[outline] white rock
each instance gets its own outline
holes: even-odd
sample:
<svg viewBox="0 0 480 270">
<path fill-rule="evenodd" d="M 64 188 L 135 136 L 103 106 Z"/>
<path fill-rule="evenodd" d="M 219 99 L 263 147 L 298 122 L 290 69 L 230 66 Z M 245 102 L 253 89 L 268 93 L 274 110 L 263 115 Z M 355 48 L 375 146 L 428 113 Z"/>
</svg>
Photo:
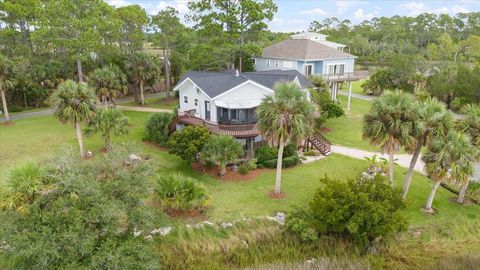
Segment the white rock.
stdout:
<svg viewBox="0 0 480 270">
<path fill-rule="evenodd" d="M 133 233 L 134 237 L 137 237 L 141 235 L 142 233 L 142 231 L 135 229 L 134 229 Z"/>
<path fill-rule="evenodd" d="M 276 218 L 279 223 L 283 225 L 285 223 L 285 219 L 286 217 L 285 213 L 281 212 L 278 212 L 276 216 Z"/>
<path fill-rule="evenodd" d="M 91 151 L 87 151 L 86 153 L 86 157 L 90 158 L 91 156 L 92 158 L 93 154 Z"/>
<path fill-rule="evenodd" d="M 226 228 L 233 227 L 233 224 L 229 222 L 227 223 L 223 222 L 225 223 L 221 223 L 220 226 L 221 228 L 226 229 Z"/>
<path fill-rule="evenodd" d="M 144 237 L 145 240 L 152 241 L 153 239 L 152 235 L 148 235 Z"/>
<path fill-rule="evenodd" d="M 209 221 L 204 221 L 203 224 L 209 226 L 213 226 L 216 224 Z"/>
</svg>

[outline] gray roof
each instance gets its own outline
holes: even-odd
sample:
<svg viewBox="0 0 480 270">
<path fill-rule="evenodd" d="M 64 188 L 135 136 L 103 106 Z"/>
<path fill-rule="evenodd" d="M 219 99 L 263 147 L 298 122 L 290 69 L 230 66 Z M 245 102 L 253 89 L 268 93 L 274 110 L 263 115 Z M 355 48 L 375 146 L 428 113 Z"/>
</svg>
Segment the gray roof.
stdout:
<svg viewBox="0 0 480 270">
<path fill-rule="evenodd" d="M 302 60 L 336 59 L 341 58 L 355 58 L 355 56 L 320 43 L 312 40 L 304 39 L 288 39 L 290 40 L 285 40 L 267 47 L 263 49 L 262 57 L 269 58 L 289 59 Z"/>
<path fill-rule="evenodd" d="M 276 70 L 256 72 L 248 72 L 242 73 L 238 76 L 235 76 L 235 71 L 229 70 L 230 71 L 216 72 L 194 71 L 187 72 L 177 85 L 183 82 L 187 78 L 191 79 L 194 83 L 204 91 L 209 97 L 213 98 L 249 80 L 253 81 L 266 87 L 272 90 L 275 83 L 285 81 L 293 81 L 297 77 L 303 90 L 309 87 L 316 87 L 302 75 L 302 74 L 295 70 Z"/>
</svg>

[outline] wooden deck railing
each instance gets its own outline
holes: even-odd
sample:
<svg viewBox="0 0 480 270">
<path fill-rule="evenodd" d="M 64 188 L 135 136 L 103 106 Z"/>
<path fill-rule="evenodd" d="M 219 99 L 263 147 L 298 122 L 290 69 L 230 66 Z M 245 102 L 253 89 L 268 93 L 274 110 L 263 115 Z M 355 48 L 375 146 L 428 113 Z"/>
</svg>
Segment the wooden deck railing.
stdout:
<svg viewBox="0 0 480 270">
<path fill-rule="evenodd" d="M 215 134 L 220 134 L 233 136 L 239 138 L 243 138 L 254 137 L 260 134 L 256 124 L 236 125 L 223 125 L 204 120 L 200 118 L 193 115 L 194 111 L 195 110 L 191 111 L 179 112 L 178 121 L 187 124 L 193 125 L 204 126 L 211 132 Z"/>
<path fill-rule="evenodd" d="M 339 74 L 330 74 L 322 75 L 323 79 L 328 82 L 332 82 L 349 81 L 353 81 L 363 79 L 368 77 L 368 70 L 359 70 L 354 72 Z"/>
</svg>

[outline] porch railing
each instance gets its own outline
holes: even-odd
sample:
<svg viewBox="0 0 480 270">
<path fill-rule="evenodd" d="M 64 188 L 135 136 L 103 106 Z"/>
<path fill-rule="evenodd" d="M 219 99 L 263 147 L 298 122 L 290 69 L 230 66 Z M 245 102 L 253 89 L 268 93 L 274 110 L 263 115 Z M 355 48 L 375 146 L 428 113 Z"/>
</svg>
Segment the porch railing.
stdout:
<svg viewBox="0 0 480 270">
<path fill-rule="evenodd" d="M 328 74 L 322 75 L 323 79 L 328 82 L 332 82 L 349 81 L 353 81 L 363 79 L 368 77 L 368 70 L 359 70 L 354 72 L 339 74 Z"/>
</svg>

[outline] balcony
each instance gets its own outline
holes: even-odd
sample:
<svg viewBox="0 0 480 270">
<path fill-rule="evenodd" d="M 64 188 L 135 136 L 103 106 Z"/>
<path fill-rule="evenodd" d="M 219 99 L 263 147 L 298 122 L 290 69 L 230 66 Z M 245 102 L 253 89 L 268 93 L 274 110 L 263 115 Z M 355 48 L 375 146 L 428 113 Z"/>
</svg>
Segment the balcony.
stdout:
<svg viewBox="0 0 480 270">
<path fill-rule="evenodd" d="M 368 77 L 368 70 L 358 70 L 360 71 L 349 72 L 351 73 L 333 74 L 328 74 L 322 75 L 323 79 L 327 82 L 334 82 L 351 81 L 355 81 L 363 79 Z"/>
<path fill-rule="evenodd" d="M 261 134 L 258 129 L 256 124 L 234 124 L 230 125 L 226 124 L 219 124 L 204 120 L 198 117 L 194 116 L 192 111 L 187 111 L 185 112 L 179 112 L 178 122 L 188 125 L 204 126 L 212 133 L 216 134 L 227 135 L 232 136 L 236 138 L 248 138 L 255 137 Z"/>
</svg>

